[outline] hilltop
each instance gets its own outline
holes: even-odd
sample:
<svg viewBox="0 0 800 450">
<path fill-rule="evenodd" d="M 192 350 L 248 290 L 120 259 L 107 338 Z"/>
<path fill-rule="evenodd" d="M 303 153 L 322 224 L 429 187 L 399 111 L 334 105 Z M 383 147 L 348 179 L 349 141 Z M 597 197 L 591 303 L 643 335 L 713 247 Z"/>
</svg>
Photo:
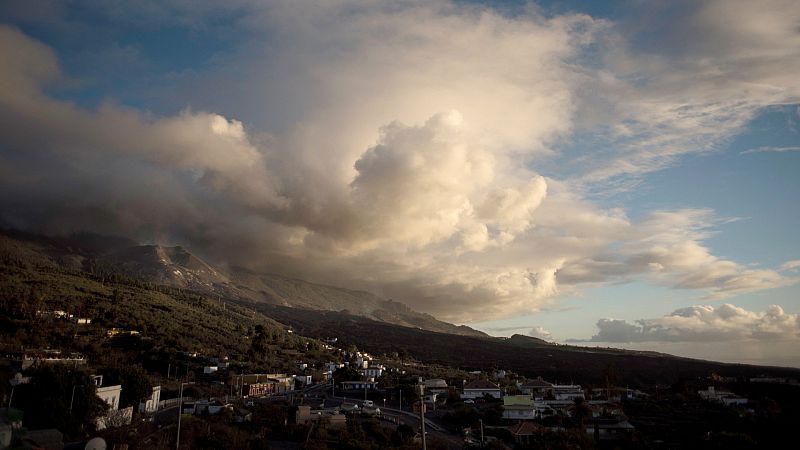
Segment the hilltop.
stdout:
<svg viewBox="0 0 800 450">
<path fill-rule="evenodd" d="M 485 336 L 484 333 L 465 326 L 458 326 L 439 320 L 428 314 L 417 312 L 400 302 L 385 299 L 369 292 L 319 284 L 275 274 L 260 273 L 241 268 L 218 269 L 181 246 L 139 245 L 127 239 L 101 236 L 84 233 L 66 237 L 50 237 L 7 231 L 0 233 L 3 247 L 24 260 L 46 261 L 48 265 L 62 266 L 78 271 L 122 275 L 157 285 L 189 290 L 208 297 L 233 299 L 249 305 L 268 304 L 324 311 L 341 311 L 375 320 L 403 326 L 454 334 Z"/>
</svg>

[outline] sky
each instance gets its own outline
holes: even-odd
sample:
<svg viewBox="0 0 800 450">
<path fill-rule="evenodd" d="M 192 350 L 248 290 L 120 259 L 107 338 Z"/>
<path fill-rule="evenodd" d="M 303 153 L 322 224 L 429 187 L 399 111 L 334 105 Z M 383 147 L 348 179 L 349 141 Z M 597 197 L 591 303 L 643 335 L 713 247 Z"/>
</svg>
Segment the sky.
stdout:
<svg viewBox="0 0 800 450">
<path fill-rule="evenodd" d="M 55 235 L 83 231 L 130 236 L 143 242 L 185 246 L 212 263 L 278 273 L 350 288 L 366 289 L 454 323 L 467 324 L 495 335 L 527 334 L 562 343 L 648 349 L 707 359 L 800 367 L 800 207 L 800 9 L 790 0 L 564 2 L 396 1 L 185 1 L 7 1 L 0 6 L 0 225 Z"/>
</svg>

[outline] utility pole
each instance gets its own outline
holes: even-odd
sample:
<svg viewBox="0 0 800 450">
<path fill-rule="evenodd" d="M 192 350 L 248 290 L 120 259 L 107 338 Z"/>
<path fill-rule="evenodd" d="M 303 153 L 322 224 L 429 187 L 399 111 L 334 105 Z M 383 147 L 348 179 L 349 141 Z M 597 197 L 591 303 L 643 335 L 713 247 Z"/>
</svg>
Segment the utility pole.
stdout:
<svg viewBox="0 0 800 450">
<path fill-rule="evenodd" d="M 480 423 L 481 437 L 481 448 L 485 447 L 484 446 L 484 431 L 483 420 L 481 419 L 479 419 Z"/>
<path fill-rule="evenodd" d="M 176 446 L 176 450 L 179 450 L 180 436 L 181 419 L 182 413 L 183 391 L 183 386 L 189 384 L 194 384 L 191 382 L 185 382 L 181 383 L 180 390 L 180 398 L 178 406 L 178 418 L 177 429 Z"/>
<path fill-rule="evenodd" d="M 425 410 L 424 393 L 424 384 L 422 384 L 422 380 L 420 376 L 418 387 L 418 391 L 420 398 L 420 410 L 421 432 L 423 450 L 427 450 L 426 441 L 426 435 L 424 414 Z"/>
<path fill-rule="evenodd" d="M 8 381 L 12 385 L 12 390 L 8 400 L 8 406 L 9 410 L 10 410 L 14 393 L 15 391 L 16 386 L 20 384 L 23 384 L 23 378 L 19 372 L 15 377 Z"/>
<path fill-rule="evenodd" d="M 71 397 L 70 406 L 69 411 L 71 415 L 72 413 L 74 399 L 75 387 L 76 389 L 77 385 L 73 385 Z"/>
</svg>

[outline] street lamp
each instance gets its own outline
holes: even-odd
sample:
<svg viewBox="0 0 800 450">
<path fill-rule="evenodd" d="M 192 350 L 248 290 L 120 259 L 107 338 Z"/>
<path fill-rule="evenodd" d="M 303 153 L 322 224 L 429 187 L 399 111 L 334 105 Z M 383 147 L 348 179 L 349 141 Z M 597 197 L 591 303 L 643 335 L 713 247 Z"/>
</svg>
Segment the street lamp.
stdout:
<svg viewBox="0 0 800 450">
<path fill-rule="evenodd" d="M 182 413 L 183 391 L 184 385 L 195 384 L 192 382 L 182 382 L 180 386 L 180 398 L 178 406 L 178 418 L 177 431 L 176 446 L 176 450 L 179 450 L 180 435 L 181 419 Z"/>
</svg>

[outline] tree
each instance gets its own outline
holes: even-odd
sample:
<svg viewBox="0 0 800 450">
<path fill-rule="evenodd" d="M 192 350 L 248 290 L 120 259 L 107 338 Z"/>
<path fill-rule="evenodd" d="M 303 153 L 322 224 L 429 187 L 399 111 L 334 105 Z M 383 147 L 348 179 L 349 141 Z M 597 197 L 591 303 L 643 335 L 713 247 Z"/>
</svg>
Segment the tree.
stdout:
<svg viewBox="0 0 800 450">
<path fill-rule="evenodd" d="M 84 436 L 95 429 L 95 420 L 106 412 L 108 405 L 96 396 L 96 386 L 87 374 L 82 372 L 74 371 L 62 366 L 40 366 L 30 372 L 31 379 L 30 383 L 18 386 L 15 393 L 13 406 L 25 411 L 25 425 L 30 428 L 57 428 L 70 437 Z"/>
<path fill-rule="evenodd" d="M 446 413 L 443 418 L 444 421 L 449 424 L 450 427 L 456 429 L 461 429 L 477 425 L 481 416 L 477 409 L 471 405 L 459 404 L 453 407 L 452 412 Z"/>
<path fill-rule="evenodd" d="M 265 358 L 269 349 L 269 343 L 272 337 L 264 325 L 258 324 L 255 328 L 255 334 L 251 340 L 251 344 L 247 354 L 252 357 L 260 360 Z"/>
<path fill-rule="evenodd" d="M 522 391 L 514 384 L 509 385 L 506 390 L 506 395 L 518 395 L 522 394 Z"/>
<path fill-rule="evenodd" d="M 584 428 L 585 423 L 591 416 L 591 411 L 585 402 L 583 398 L 577 397 L 574 401 L 575 404 L 573 416 L 576 425 L 580 428 Z"/>
<path fill-rule="evenodd" d="M 122 387 L 120 402 L 121 409 L 132 405 L 136 410 L 140 402 L 144 399 L 152 396 L 152 386 L 149 377 L 141 365 L 133 365 L 131 366 L 120 366 L 108 368 L 100 370 L 104 377 L 104 385 L 113 385 L 120 384 Z"/>
<path fill-rule="evenodd" d="M 361 380 L 362 376 L 357 370 L 349 366 L 345 366 L 336 370 L 333 374 L 334 382 L 339 383 L 346 381 L 356 381 Z"/>
<path fill-rule="evenodd" d="M 612 361 L 605 366 L 603 370 L 604 386 L 607 389 L 616 386 L 619 381 L 618 373 L 616 366 Z"/>
<path fill-rule="evenodd" d="M 117 428 L 122 427 L 131 423 L 131 414 L 128 413 L 132 410 L 126 408 L 125 409 L 111 410 L 107 411 L 106 413 L 100 420 L 105 426 L 105 428 Z"/>
<path fill-rule="evenodd" d="M 503 409 L 502 404 L 496 403 L 492 406 L 487 408 L 482 411 L 483 415 L 483 419 L 486 424 L 491 425 L 499 425 L 502 423 L 502 419 Z"/>
<path fill-rule="evenodd" d="M 415 434 L 415 430 L 410 426 L 406 424 L 400 424 L 392 434 L 391 437 L 391 444 L 396 447 L 408 444 L 411 440 Z"/>
<path fill-rule="evenodd" d="M 419 401 L 419 396 L 417 386 L 412 384 L 399 384 L 398 387 L 402 394 L 403 404 L 408 405 Z"/>
</svg>

